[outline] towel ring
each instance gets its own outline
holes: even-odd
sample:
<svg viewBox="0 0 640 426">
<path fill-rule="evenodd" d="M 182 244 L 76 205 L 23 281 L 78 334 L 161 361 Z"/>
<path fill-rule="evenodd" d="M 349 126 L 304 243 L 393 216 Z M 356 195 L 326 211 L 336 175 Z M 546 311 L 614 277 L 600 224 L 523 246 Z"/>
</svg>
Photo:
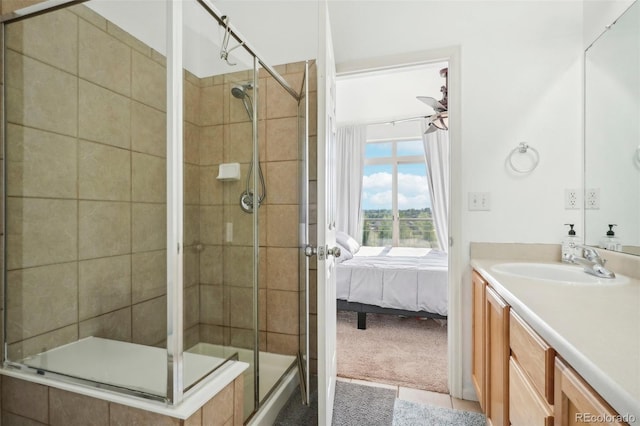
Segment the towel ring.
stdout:
<svg viewBox="0 0 640 426">
<path fill-rule="evenodd" d="M 538 151 L 524 142 L 520 142 L 518 146 L 511 151 L 508 158 L 510 167 L 516 172 L 524 174 L 532 172 L 538 165 L 540 157 Z M 513 158 L 516 153 L 524 154 L 528 152 L 530 149 L 534 154 L 535 158 L 533 164 L 530 168 L 526 169 L 521 169 L 515 166 L 513 162 Z"/>
</svg>

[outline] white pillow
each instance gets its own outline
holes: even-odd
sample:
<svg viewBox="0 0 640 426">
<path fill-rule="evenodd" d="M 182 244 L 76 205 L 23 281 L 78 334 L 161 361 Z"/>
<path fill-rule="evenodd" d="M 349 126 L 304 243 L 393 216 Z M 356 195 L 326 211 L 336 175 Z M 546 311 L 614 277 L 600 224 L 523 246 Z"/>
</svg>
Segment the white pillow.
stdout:
<svg viewBox="0 0 640 426">
<path fill-rule="evenodd" d="M 349 260 L 353 258 L 353 254 L 346 248 L 341 244 L 337 242 L 337 245 L 340 249 L 340 255 L 336 259 L 338 263 L 340 263 L 344 261 Z"/>
<path fill-rule="evenodd" d="M 342 231 L 336 231 L 336 241 L 345 248 L 353 255 L 354 255 L 358 252 L 360 248 L 360 244 L 356 240 L 346 233 Z"/>
</svg>

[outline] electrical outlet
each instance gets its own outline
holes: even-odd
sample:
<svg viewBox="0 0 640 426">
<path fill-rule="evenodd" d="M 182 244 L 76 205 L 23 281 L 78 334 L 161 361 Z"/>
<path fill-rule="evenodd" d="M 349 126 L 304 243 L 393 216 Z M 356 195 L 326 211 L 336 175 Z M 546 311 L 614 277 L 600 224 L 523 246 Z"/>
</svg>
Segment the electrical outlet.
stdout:
<svg viewBox="0 0 640 426">
<path fill-rule="evenodd" d="M 580 207 L 579 193 L 577 189 L 565 189 L 565 209 L 580 209 L 581 205 Z"/>
<path fill-rule="evenodd" d="M 590 188 L 586 190 L 585 199 L 585 209 L 600 209 L 600 188 Z"/>
<path fill-rule="evenodd" d="M 468 209 L 471 211 L 490 211 L 490 193 L 486 192 L 469 192 L 468 195 Z"/>
</svg>

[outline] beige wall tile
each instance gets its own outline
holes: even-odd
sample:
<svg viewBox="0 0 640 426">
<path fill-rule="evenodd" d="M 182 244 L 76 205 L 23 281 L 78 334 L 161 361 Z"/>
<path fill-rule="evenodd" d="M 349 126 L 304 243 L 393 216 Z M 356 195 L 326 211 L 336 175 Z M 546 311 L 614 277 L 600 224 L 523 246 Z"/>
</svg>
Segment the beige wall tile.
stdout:
<svg viewBox="0 0 640 426">
<path fill-rule="evenodd" d="M 132 97 L 136 100 L 158 109 L 162 111 L 166 111 L 166 88 L 167 84 L 166 69 L 155 61 L 135 51 L 132 54 Z"/>
<path fill-rule="evenodd" d="M 217 325 L 223 325 L 226 323 L 225 318 L 223 294 L 223 286 L 204 285 L 200 285 L 200 322 L 204 324 Z"/>
<path fill-rule="evenodd" d="M 88 6 L 81 4 L 71 6 L 65 9 L 75 14 L 86 21 L 103 30 L 106 31 L 107 27 L 107 20 L 100 15 L 95 12 L 87 7 Z"/>
<path fill-rule="evenodd" d="M 147 45 L 130 34 L 122 29 L 111 21 L 107 21 L 107 33 L 120 41 L 131 47 L 142 54 L 151 57 L 151 48 Z"/>
<path fill-rule="evenodd" d="M 79 201 L 79 259 L 87 259 L 131 253 L 131 245 L 130 232 L 131 228 L 131 218 L 130 203 L 91 201 Z"/>
<path fill-rule="evenodd" d="M 199 314 L 199 290 L 198 286 L 192 286 L 184 289 L 183 308 L 183 327 L 187 328 L 198 324 L 200 315 Z"/>
<path fill-rule="evenodd" d="M 79 319 L 81 320 L 89 318 L 127 306 L 131 299 L 131 255 L 119 256 L 80 261 L 78 265 L 79 285 Z"/>
<path fill-rule="evenodd" d="M 74 262 L 45 266 L 7 272 L 7 341 L 12 342 L 31 337 L 63 327 L 77 321 L 78 311 L 78 302 L 77 298 L 78 286 L 77 266 Z"/>
<path fill-rule="evenodd" d="M 132 250 L 134 253 L 153 250 L 166 249 L 166 204 L 144 203 L 132 203 L 132 228 L 131 232 L 132 244 Z"/>
<path fill-rule="evenodd" d="M 284 161 L 280 162 L 270 162 L 266 164 L 266 182 L 269 189 L 269 197 L 267 201 L 270 204 L 297 204 L 299 199 L 299 194 L 300 190 L 299 186 L 298 169 L 299 165 L 297 161 Z"/>
<path fill-rule="evenodd" d="M 200 102 L 200 117 L 199 124 L 203 126 L 209 126 L 222 124 L 224 120 L 224 102 L 225 96 L 224 89 L 224 85 L 216 85 L 207 87 L 201 89 Z"/>
<path fill-rule="evenodd" d="M 183 195 L 185 204 L 199 205 L 200 201 L 200 166 L 191 164 L 183 164 L 183 173 L 184 193 Z"/>
<path fill-rule="evenodd" d="M 298 205 L 270 205 L 266 206 L 268 210 L 267 229 L 267 245 L 278 247 L 297 247 L 298 241 L 298 227 L 293 228 L 291 224 L 299 224 Z"/>
<path fill-rule="evenodd" d="M 229 140 L 225 142 L 224 151 L 224 162 L 232 162 L 249 163 L 252 161 L 253 145 L 253 135 L 251 122 L 245 123 L 229 124 Z"/>
<path fill-rule="evenodd" d="M 130 151 L 101 144 L 84 141 L 79 141 L 79 174 L 78 178 L 79 198 L 84 199 L 127 201 L 131 199 L 131 156 Z"/>
<path fill-rule="evenodd" d="M 145 154 L 132 153 L 132 200 L 142 202 L 151 202 L 162 203 L 166 202 L 166 159 Z"/>
<path fill-rule="evenodd" d="M 20 360 L 26 357 L 46 351 L 68 343 L 75 342 L 78 338 L 78 326 L 75 324 L 68 326 L 46 333 L 8 345 L 8 351 L 9 359 L 15 361 Z"/>
<path fill-rule="evenodd" d="M 299 341 L 299 337 L 296 335 L 273 333 L 267 332 L 267 351 L 271 353 L 281 354 L 288 355 L 296 355 L 298 352 Z"/>
<path fill-rule="evenodd" d="M 224 344 L 224 332 L 225 328 L 221 326 L 202 324 L 200 324 L 200 335 L 201 341 L 205 343 L 218 344 Z"/>
<path fill-rule="evenodd" d="M 290 248 L 266 247 L 267 271 L 267 288 L 270 289 L 294 291 L 298 291 L 299 286 L 298 279 L 298 258 L 300 250 L 297 248 Z"/>
<path fill-rule="evenodd" d="M 131 48 L 102 30 L 83 20 L 79 20 L 79 29 L 78 33 L 79 39 L 79 77 L 127 96 L 131 96 Z"/>
<path fill-rule="evenodd" d="M 216 126 L 207 126 L 201 127 L 200 148 L 199 152 L 200 156 L 200 165 L 211 165 L 218 164 L 223 162 L 224 136 L 224 125 L 218 125 Z"/>
<path fill-rule="evenodd" d="M 180 426 L 180 420 L 166 416 L 114 403 L 110 403 L 110 426 L 150 425 L 157 426 Z"/>
<path fill-rule="evenodd" d="M 46 424 L 39 422 L 29 419 L 25 417 L 19 416 L 3 410 L 2 415 L 2 424 L 6 425 L 19 426 L 42 426 Z"/>
<path fill-rule="evenodd" d="M 42 2 L 44 0 L 2 0 L 2 13 L 5 14 L 24 8 L 28 6 Z"/>
<path fill-rule="evenodd" d="M 200 165 L 200 143 L 201 131 L 200 127 L 190 123 L 186 122 L 184 124 L 184 161 L 189 164 Z"/>
<path fill-rule="evenodd" d="M 234 426 L 240 426 L 243 424 L 244 416 L 243 412 L 244 402 L 244 378 L 242 374 L 235 379 L 233 383 L 234 387 Z"/>
<path fill-rule="evenodd" d="M 237 211 L 233 214 L 240 214 L 241 212 L 239 201 L 241 195 L 246 189 L 247 176 L 249 172 L 249 163 L 240 164 L 240 179 L 236 181 L 229 181 L 221 182 L 223 190 L 223 204 L 237 208 Z M 216 177 L 219 170 L 217 166 L 214 166 Z M 250 186 L 253 187 L 252 183 L 253 181 L 253 172 L 250 182 Z M 228 213 L 231 210 L 227 210 Z"/>
<path fill-rule="evenodd" d="M 297 114 L 297 100 L 290 94 L 274 79 L 268 79 L 267 82 L 266 92 L 267 110 L 267 119 L 286 117 L 295 117 Z"/>
<path fill-rule="evenodd" d="M 266 161 L 273 161 L 296 160 L 298 155 L 297 117 L 287 118 L 268 120 L 266 124 Z"/>
<path fill-rule="evenodd" d="M 132 331 L 132 326 L 131 321 L 132 315 L 130 306 L 126 308 L 88 319 L 79 323 L 79 338 L 83 338 L 91 336 L 127 342 L 131 341 Z"/>
<path fill-rule="evenodd" d="M 223 262 L 221 261 L 223 254 L 222 246 L 204 245 L 204 249 L 200 254 L 200 282 L 204 284 L 223 284 Z"/>
<path fill-rule="evenodd" d="M 213 426 L 220 426 L 225 425 L 226 422 L 234 416 L 234 385 L 232 383 L 228 385 L 213 398 L 202 407 L 202 418 L 203 424 Z"/>
<path fill-rule="evenodd" d="M 84 139 L 129 149 L 131 145 L 131 99 L 86 81 L 79 80 L 79 136 Z"/>
<path fill-rule="evenodd" d="M 249 246 L 225 246 L 224 255 L 224 281 L 225 285 L 231 285 L 245 287 L 252 287 L 253 273 L 253 247 Z"/>
<path fill-rule="evenodd" d="M 199 330 L 200 326 L 198 322 L 197 324 L 191 327 L 184 330 L 183 341 L 183 347 L 188 350 L 200 342 L 201 342 Z"/>
<path fill-rule="evenodd" d="M 84 425 L 89 426 L 108 426 L 109 422 L 109 404 L 107 401 L 89 397 L 75 393 L 53 388 L 49 388 L 50 426 Z"/>
<path fill-rule="evenodd" d="M 200 207 L 196 205 L 188 205 L 184 207 L 183 238 L 186 245 L 192 245 L 199 244 L 201 241 L 200 230 L 201 226 L 200 221 Z"/>
<path fill-rule="evenodd" d="M 48 424 L 49 418 L 49 413 L 48 390 L 46 386 L 13 378 L 8 376 L 4 376 L 2 382 L 2 409 L 24 417 L 44 423 Z"/>
<path fill-rule="evenodd" d="M 132 329 L 133 343 L 138 343 L 146 345 L 154 345 L 161 341 L 167 337 L 167 301 L 166 296 L 155 298 L 132 306 Z"/>
<path fill-rule="evenodd" d="M 6 155 L 7 161 L 7 194 L 19 196 L 58 198 L 75 198 L 77 193 L 77 144 L 76 139 L 64 136 L 16 125 L 8 124 L 7 129 Z"/>
<path fill-rule="evenodd" d="M 186 81 L 184 85 L 184 119 L 188 122 L 194 124 L 200 124 L 200 105 L 201 89 L 194 84 L 188 81 Z"/>
<path fill-rule="evenodd" d="M 166 294 L 167 283 L 166 276 L 166 250 L 155 251 L 140 253 L 134 253 L 132 256 L 132 303 L 137 303 Z"/>
<path fill-rule="evenodd" d="M 53 66 L 74 74 L 77 74 L 78 42 L 77 38 L 78 24 L 77 16 L 65 10 L 60 10 L 53 12 L 33 17 L 29 19 L 8 24 L 5 31 L 6 45 L 9 49 L 15 50 Z"/>
<path fill-rule="evenodd" d="M 202 409 L 199 409 L 199 410 L 187 419 L 184 422 L 184 426 L 202 426 Z"/>
<path fill-rule="evenodd" d="M 228 335 L 225 340 L 225 344 L 229 346 L 248 349 L 253 350 L 255 344 L 254 337 L 254 333 L 252 329 L 246 328 L 227 328 Z M 259 338 L 261 347 L 266 341 L 264 334 L 261 332 Z M 266 350 L 266 344 L 264 344 L 264 350 Z"/>
<path fill-rule="evenodd" d="M 131 102 L 131 138 L 132 150 L 162 157 L 166 157 L 166 113 L 136 101 Z"/>
<path fill-rule="evenodd" d="M 9 197 L 7 201 L 7 269 L 14 269 L 70 261 L 77 259 L 78 250 L 77 245 L 77 202 L 69 200 L 37 199 L 26 199 Z M 23 226 L 26 222 L 30 226 Z"/>
<path fill-rule="evenodd" d="M 223 203 L 224 187 L 228 186 L 229 182 L 222 182 L 217 179 L 219 168 L 218 166 L 202 166 L 200 169 L 200 204 L 207 205 L 218 205 Z"/>
<path fill-rule="evenodd" d="M 216 244 L 222 244 L 223 240 L 223 221 L 222 223 L 223 209 L 221 206 L 200 206 L 200 237 L 203 244 L 215 245 Z"/>
<path fill-rule="evenodd" d="M 233 227 L 233 240 L 229 241 L 234 245 L 251 246 L 253 245 L 253 215 L 241 211 L 237 204 L 234 201 L 233 205 L 224 207 L 225 212 L 224 219 L 225 223 L 231 223 Z"/>
<path fill-rule="evenodd" d="M 185 288 L 199 285 L 200 281 L 199 280 L 200 273 L 199 272 L 199 251 L 197 246 L 186 246 L 184 251 L 183 262 L 183 282 Z"/>
<path fill-rule="evenodd" d="M 226 286 L 224 291 L 228 294 L 229 300 L 229 325 L 233 327 L 251 329 L 253 326 L 253 289 L 244 287 Z"/>
<path fill-rule="evenodd" d="M 6 75 L 6 116 L 8 122 L 22 124 L 27 126 L 72 136 L 77 136 L 78 93 L 76 77 L 50 66 L 8 50 L 5 57 Z"/>
<path fill-rule="evenodd" d="M 267 330 L 272 332 L 298 335 L 298 296 L 297 292 L 293 292 L 274 290 L 267 290 Z"/>
</svg>

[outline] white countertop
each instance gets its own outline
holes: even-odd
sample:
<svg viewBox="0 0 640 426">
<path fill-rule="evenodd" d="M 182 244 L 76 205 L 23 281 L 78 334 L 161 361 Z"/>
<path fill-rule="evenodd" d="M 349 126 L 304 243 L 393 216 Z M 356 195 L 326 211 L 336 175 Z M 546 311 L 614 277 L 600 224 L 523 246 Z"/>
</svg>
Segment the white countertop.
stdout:
<svg viewBox="0 0 640 426">
<path fill-rule="evenodd" d="M 473 259 L 471 264 L 497 291 L 512 308 L 518 314 L 610 404 L 622 416 L 627 416 L 630 424 L 640 425 L 640 280 L 630 278 L 629 283 L 622 285 L 574 285 L 519 277 L 500 273 L 492 269 L 494 265 L 511 262 L 506 259 Z"/>
</svg>

